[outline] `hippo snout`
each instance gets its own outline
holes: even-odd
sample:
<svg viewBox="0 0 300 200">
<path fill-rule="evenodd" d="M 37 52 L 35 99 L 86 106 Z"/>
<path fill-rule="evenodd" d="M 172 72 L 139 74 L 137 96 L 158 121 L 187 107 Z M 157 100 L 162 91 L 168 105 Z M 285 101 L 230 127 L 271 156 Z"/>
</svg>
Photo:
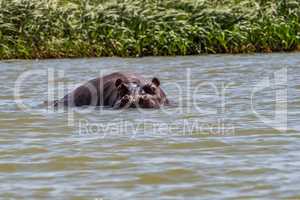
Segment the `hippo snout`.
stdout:
<svg viewBox="0 0 300 200">
<path fill-rule="evenodd" d="M 149 95 L 143 95 L 139 97 L 138 103 L 139 107 L 144 108 L 159 108 L 160 106 L 158 101 L 154 98 Z"/>
</svg>

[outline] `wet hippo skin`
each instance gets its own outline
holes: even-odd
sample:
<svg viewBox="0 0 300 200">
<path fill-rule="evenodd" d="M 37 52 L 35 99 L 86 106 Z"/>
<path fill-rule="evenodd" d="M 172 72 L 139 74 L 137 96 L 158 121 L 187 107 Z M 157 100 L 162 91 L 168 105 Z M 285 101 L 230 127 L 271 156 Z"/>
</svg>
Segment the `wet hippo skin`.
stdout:
<svg viewBox="0 0 300 200">
<path fill-rule="evenodd" d="M 111 74 L 91 80 L 80 86 L 73 91 L 62 98 L 62 99 L 54 101 L 54 106 L 64 105 L 65 106 L 107 106 L 115 108 L 126 108 L 130 107 L 151 108 L 158 108 L 164 105 L 168 105 L 169 103 L 165 93 L 160 87 L 160 82 L 158 78 L 152 78 L 152 80 L 147 80 L 140 75 L 134 73 L 116 72 Z"/>
</svg>

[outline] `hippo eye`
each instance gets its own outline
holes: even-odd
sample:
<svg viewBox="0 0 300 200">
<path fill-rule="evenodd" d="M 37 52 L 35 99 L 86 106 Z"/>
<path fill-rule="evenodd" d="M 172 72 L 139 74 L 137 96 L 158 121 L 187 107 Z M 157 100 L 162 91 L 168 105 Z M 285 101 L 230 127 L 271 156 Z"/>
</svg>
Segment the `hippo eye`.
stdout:
<svg viewBox="0 0 300 200">
<path fill-rule="evenodd" d="M 144 91 L 149 94 L 154 95 L 156 91 L 156 88 L 150 85 L 145 85 L 143 88 Z"/>
</svg>

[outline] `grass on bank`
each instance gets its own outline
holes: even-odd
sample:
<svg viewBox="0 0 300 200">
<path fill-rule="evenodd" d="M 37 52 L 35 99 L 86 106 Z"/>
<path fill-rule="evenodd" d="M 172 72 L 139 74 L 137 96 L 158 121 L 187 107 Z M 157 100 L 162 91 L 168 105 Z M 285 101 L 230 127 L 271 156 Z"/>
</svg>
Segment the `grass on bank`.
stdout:
<svg viewBox="0 0 300 200">
<path fill-rule="evenodd" d="M 195 55 L 203 53 L 238 53 L 284 51 L 300 50 L 300 1 L 296 0 L 156 0 L 93 0 L 89 1 L 75 0 L 0 0 L 0 59 L 21 58 L 51 58 L 74 57 L 112 56 L 185 55 Z"/>
</svg>

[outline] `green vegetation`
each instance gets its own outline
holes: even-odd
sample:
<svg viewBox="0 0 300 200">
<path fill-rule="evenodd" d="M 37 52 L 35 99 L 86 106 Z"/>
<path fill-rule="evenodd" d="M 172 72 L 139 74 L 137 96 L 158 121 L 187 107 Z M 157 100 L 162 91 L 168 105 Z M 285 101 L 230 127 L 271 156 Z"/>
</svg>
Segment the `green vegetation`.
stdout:
<svg viewBox="0 0 300 200">
<path fill-rule="evenodd" d="M 300 49 L 300 0 L 294 0 L 93 0 L 89 1 L 75 0 L 0 0 L 0 59 L 19 58 L 50 58 L 73 57 L 112 56 L 183 55 L 192 55 L 204 53 L 236 53 L 257 52 L 290 51 Z"/>
</svg>

